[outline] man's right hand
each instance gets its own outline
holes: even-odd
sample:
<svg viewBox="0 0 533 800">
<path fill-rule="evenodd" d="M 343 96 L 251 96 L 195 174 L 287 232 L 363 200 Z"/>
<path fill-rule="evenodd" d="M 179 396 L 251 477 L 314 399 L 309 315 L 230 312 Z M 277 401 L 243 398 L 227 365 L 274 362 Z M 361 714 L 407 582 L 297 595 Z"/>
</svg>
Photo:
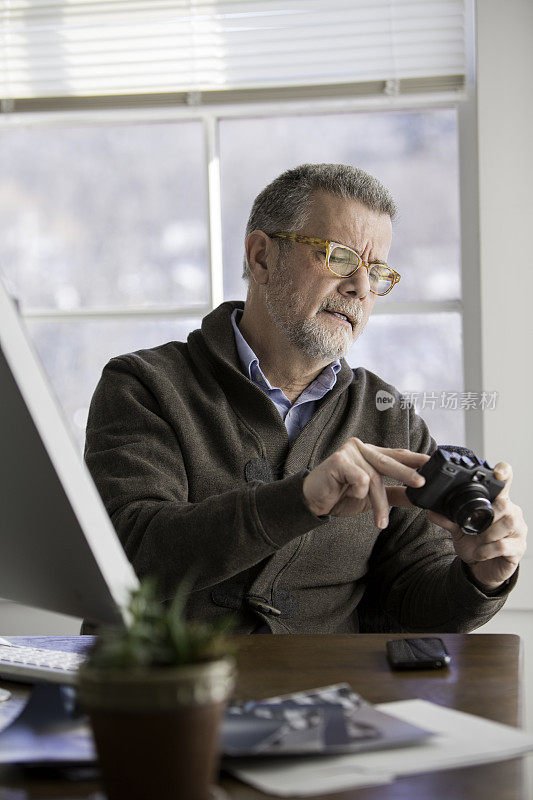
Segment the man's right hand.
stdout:
<svg viewBox="0 0 533 800">
<path fill-rule="evenodd" d="M 350 438 L 336 451 L 306 476 L 303 483 L 303 494 L 309 509 L 317 515 L 349 516 L 373 510 L 376 527 L 387 528 L 390 506 L 412 506 L 405 493 L 405 486 L 384 487 L 382 475 L 396 479 L 409 486 L 420 488 L 426 481 L 416 470 L 428 461 L 431 456 L 403 449 L 390 449 L 364 443 L 356 438 Z"/>
</svg>

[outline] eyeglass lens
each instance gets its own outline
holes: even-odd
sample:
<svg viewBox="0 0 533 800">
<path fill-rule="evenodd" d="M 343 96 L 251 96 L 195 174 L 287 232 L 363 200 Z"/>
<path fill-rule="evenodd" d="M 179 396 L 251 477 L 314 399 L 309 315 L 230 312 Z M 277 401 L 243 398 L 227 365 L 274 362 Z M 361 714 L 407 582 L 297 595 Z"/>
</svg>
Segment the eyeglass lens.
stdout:
<svg viewBox="0 0 533 800">
<path fill-rule="evenodd" d="M 342 277 L 346 277 L 352 273 L 358 266 L 359 262 L 356 254 L 347 249 L 339 247 L 334 247 L 331 252 L 329 262 L 330 268 L 337 274 Z M 378 264 L 374 264 L 369 267 L 368 273 L 371 290 L 379 295 L 386 293 L 394 282 L 394 274 L 388 267 Z"/>
</svg>

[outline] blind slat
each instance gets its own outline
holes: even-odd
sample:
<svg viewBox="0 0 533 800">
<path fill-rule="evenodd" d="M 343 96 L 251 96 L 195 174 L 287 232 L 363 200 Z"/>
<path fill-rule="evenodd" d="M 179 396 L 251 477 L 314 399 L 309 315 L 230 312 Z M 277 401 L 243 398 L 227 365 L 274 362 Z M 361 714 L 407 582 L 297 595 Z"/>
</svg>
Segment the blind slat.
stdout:
<svg viewBox="0 0 533 800">
<path fill-rule="evenodd" d="M 65 0 L 61 3 L 33 0 L 0 0 L 0 94 L 2 99 L 27 99 L 43 97 L 75 97 L 150 92 L 231 90 L 318 84 L 397 80 L 465 75 L 464 0 L 331 0 L 327 5 L 321 0 L 157 0 L 142 3 L 138 0 Z"/>
</svg>

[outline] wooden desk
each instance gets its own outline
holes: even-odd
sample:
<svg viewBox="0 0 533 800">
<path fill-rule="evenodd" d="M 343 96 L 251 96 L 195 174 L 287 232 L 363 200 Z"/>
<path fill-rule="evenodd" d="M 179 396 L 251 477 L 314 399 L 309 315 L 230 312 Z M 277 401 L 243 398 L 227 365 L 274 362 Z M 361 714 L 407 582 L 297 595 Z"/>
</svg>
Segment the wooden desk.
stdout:
<svg viewBox="0 0 533 800">
<path fill-rule="evenodd" d="M 240 647 L 238 658 L 239 674 L 235 695 L 243 699 L 260 698 L 347 681 L 363 697 L 374 703 L 418 697 L 514 726 L 522 724 L 522 650 L 519 636 L 495 634 L 442 635 L 453 659 L 449 670 L 406 673 L 391 673 L 385 655 L 385 641 L 393 636 L 377 635 L 329 635 L 245 636 L 235 637 Z M 509 761 L 427 774 L 401 779 L 391 785 L 322 795 L 322 800 L 488 800 L 523 800 L 525 793 L 523 760 L 519 758 Z M 92 800 L 101 787 L 95 782 L 69 783 L 65 781 L 29 779 L 13 768 L 0 769 L 0 798 L 17 795 L 12 790 L 25 789 L 24 798 L 54 800 L 62 798 Z M 237 800 L 264 800 L 267 796 L 222 773 L 220 783 L 230 798 Z M 36 645 L 68 650 L 81 650 L 88 637 L 49 637 L 45 639 L 31 639 Z M 13 683 L 2 682 L 14 693 L 10 711 L 27 695 L 27 688 Z"/>
</svg>

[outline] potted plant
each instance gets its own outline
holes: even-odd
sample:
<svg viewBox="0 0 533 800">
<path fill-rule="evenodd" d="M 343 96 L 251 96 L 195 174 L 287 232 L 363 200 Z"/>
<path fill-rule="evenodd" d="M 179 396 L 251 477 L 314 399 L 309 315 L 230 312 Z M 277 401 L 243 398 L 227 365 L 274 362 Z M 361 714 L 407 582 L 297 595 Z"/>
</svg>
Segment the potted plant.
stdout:
<svg viewBox="0 0 533 800">
<path fill-rule="evenodd" d="M 235 661 L 226 634 L 232 619 L 226 618 L 217 624 L 186 621 L 183 612 L 188 588 L 184 583 L 168 609 L 157 599 L 155 581 L 145 580 L 131 598 L 129 609 L 129 624 L 123 628 L 103 631 L 79 672 L 79 696 L 81 705 L 89 715 L 108 800 L 178 800 L 209 800 L 218 769 L 219 755 L 218 749 L 219 727 L 224 707 L 234 685 Z"/>
</svg>

